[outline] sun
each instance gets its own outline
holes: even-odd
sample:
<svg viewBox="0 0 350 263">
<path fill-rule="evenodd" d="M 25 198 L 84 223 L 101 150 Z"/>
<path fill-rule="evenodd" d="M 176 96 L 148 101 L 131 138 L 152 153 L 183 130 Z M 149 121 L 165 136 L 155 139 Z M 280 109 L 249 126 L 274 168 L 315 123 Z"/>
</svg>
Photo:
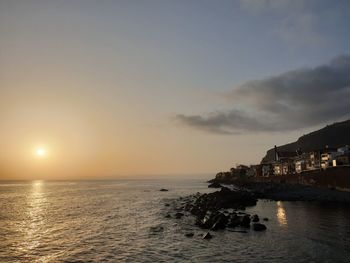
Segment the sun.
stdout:
<svg viewBox="0 0 350 263">
<path fill-rule="evenodd" d="M 35 151 L 36 156 L 38 157 L 42 157 L 46 156 L 47 153 L 45 149 L 43 148 L 37 148 Z"/>
</svg>

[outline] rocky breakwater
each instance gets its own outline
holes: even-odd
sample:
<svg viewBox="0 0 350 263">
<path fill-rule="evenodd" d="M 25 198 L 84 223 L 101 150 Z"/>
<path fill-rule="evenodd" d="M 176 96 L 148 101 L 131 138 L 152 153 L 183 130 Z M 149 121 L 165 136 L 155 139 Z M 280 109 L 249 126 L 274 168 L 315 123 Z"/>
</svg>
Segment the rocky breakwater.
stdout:
<svg viewBox="0 0 350 263">
<path fill-rule="evenodd" d="M 182 218 L 177 216 L 178 213 L 184 214 L 189 213 L 195 217 L 195 224 L 201 228 L 204 229 L 215 231 L 222 229 L 227 229 L 232 232 L 241 232 L 246 233 L 251 228 L 256 231 L 261 231 L 267 229 L 264 224 L 259 223 L 260 220 L 258 215 L 251 215 L 238 210 L 245 210 L 246 207 L 256 205 L 257 200 L 253 194 L 247 191 L 241 190 L 233 191 L 223 186 L 220 191 L 201 195 L 199 194 L 182 199 L 181 198 L 182 204 L 181 208 L 177 207 L 175 218 Z M 203 235 L 203 238 L 208 239 L 212 237 L 208 232 Z"/>
</svg>

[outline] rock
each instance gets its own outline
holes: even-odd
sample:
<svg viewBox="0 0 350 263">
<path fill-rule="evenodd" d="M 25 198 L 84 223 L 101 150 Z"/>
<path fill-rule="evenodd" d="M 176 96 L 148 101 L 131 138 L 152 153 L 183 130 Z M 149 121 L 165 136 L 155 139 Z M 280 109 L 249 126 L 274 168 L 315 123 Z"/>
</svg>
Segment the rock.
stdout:
<svg viewBox="0 0 350 263">
<path fill-rule="evenodd" d="M 211 211 L 207 211 L 204 217 L 203 218 L 197 217 L 197 221 L 196 224 L 202 228 L 206 229 L 210 229 L 215 222 L 214 223 L 214 218 L 216 214 L 215 213 Z"/>
<path fill-rule="evenodd" d="M 175 215 L 176 220 L 177 219 L 181 219 L 184 215 L 183 213 L 179 212 L 178 211 Z"/>
<path fill-rule="evenodd" d="M 165 192 L 170 190 L 163 188 L 158 191 L 160 191 Z"/>
<path fill-rule="evenodd" d="M 204 239 L 211 239 L 213 236 L 209 233 L 211 232 L 209 232 L 205 233 L 202 237 Z"/>
<path fill-rule="evenodd" d="M 239 225 L 240 223 L 240 219 L 237 215 L 236 213 L 231 213 L 229 217 L 227 226 L 230 227 L 234 228 L 235 227 Z"/>
<path fill-rule="evenodd" d="M 195 236 L 194 235 L 194 233 L 186 233 L 185 236 L 190 238 L 191 237 Z"/>
<path fill-rule="evenodd" d="M 187 203 L 184 207 L 184 210 L 187 211 L 191 211 L 193 207 L 191 204 Z"/>
<path fill-rule="evenodd" d="M 240 226 L 249 228 L 250 226 L 250 224 L 251 220 L 249 215 L 245 215 L 242 217 L 240 217 L 240 222 L 239 224 Z"/>
<path fill-rule="evenodd" d="M 269 221 L 270 220 L 266 217 L 262 219 L 265 221 Z"/>
<path fill-rule="evenodd" d="M 167 218 L 171 218 L 171 216 L 172 215 L 168 214 L 164 217 Z"/>
<path fill-rule="evenodd" d="M 256 205 L 256 199 L 250 192 L 246 191 L 232 191 L 226 187 L 222 187 L 220 191 L 218 191 L 211 193 L 202 195 L 195 201 L 194 205 L 204 212 L 204 213 L 209 210 L 215 210 L 231 208 L 237 209 L 242 207 L 243 209 L 247 206 L 251 206 Z"/>
<path fill-rule="evenodd" d="M 216 222 L 212 225 L 211 230 L 217 231 L 215 230 L 223 229 L 225 228 L 228 222 L 228 217 L 222 213 L 219 213 L 212 219 Z"/>
<path fill-rule="evenodd" d="M 244 230 L 227 230 L 231 232 L 242 233 L 248 233 L 248 231 Z"/>
<path fill-rule="evenodd" d="M 260 223 L 254 223 L 253 226 L 253 230 L 256 231 L 263 231 L 267 229 L 265 225 Z"/>
<path fill-rule="evenodd" d="M 260 220 L 258 215 L 254 214 L 251 218 L 251 221 L 254 222 L 259 222 L 259 220 Z"/>
<path fill-rule="evenodd" d="M 167 203 L 164 205 L 167 206 L 167 207 L 171 205 Z"/>
<path fill-rule="evenodd" d="M 162 226 L 153 226 L 155 227 L 150 227 L 150 231 L 153 232 L 163 232 L 164 231 L 164 227 Z"/>
<path fill-rule="evenodd" d="M 221 188 L 222 187 L 220 183 L 216 182 L 214 182 L 210 184 L 209 183 L 208 188 Z"/>
</svg>

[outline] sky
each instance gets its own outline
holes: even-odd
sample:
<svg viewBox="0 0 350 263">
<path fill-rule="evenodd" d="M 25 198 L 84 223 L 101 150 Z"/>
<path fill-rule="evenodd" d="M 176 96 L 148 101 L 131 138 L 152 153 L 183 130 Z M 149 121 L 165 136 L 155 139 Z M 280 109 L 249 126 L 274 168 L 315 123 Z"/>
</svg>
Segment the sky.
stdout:
<svg viewBox="0 0 350 263">
<path fill-rule="evenodd" d="M 0 0 L 0 179 L 95 179 L 141 177 L 145 178 L 177 176 L 190 177 L 214 174 L 240 163 L 258 164 L 269 148 L 294 141 L 300 136 L 331 123 L 350 119 L 350 2 L 346 0 L 229 0 L 132 0 L 68 1 Z M 46 154 L 37 154 L 40 149 Z"/>
</svg>

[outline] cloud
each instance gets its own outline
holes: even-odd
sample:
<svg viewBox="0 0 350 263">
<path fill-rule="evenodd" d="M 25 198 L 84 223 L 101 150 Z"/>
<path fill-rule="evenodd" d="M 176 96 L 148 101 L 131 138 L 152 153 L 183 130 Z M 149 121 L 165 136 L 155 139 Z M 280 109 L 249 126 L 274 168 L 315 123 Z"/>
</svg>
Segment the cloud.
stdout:
<svg viewBox="0 0 350 263">
<path fill-rule="evenodd" d="M 211 132 L 223 134 L 236 134 L 239 132 L 235 130 L 242 130 L 249 129 L 253 127 L 259 127 L 259 129 L 267 129 L 264 127 L 264 123 L 258 121 L 257 119 L 249 117 L 248 115 L 241 111 L 237 110 L 233 110 L 226 113 L 220 112 L 211 113 L 204 117 L 199 115 L 187 116 L 181 114 L 177 115 L 177 119 L 181 122 L 187 125 L 192 127 L 197 128 Z"/>
<path fill-rule="evenodd" d="M 233 105 L 230 111 L 217 111 L 209 114 L 201 115 L 178 115 L 177 120 L 184 125 L 211 132 L 225 134 L 239 133 L 245 131 L 256 132 L 279 131 L 289 131 L 313 126 L 328 122 L 350 117 L 350 56 L 343 55 L 333 59 L 327 64 L 312 68 L 304 68 L 287 72 L 280 75 L 274 76 L 259 80 L 252 80 L 239 85 L 227 94 Z"/>
</svg>

